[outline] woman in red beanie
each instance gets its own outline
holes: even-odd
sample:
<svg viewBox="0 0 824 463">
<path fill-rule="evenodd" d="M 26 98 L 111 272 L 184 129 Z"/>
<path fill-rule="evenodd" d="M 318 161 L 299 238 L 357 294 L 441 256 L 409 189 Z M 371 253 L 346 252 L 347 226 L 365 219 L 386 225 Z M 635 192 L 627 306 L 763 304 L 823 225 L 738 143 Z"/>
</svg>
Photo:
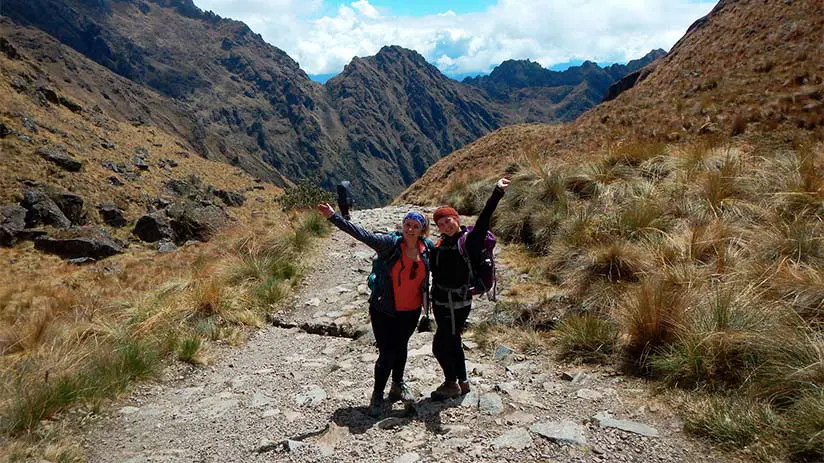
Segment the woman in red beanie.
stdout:
<svg viewBox="0 0 824 463">
<path fill-rule="evenodd" d="M 461 225 L 459 215 L 454 208 L 447 206 L 440 207 L 433 213 L 433 219 L 442 235 L 433 253 L 432 260 L 432 294 L 433 310 L 437 326 L 433 341 L 433 352 L 444 373 L 444 383 L 431 393 L 431 397 L 436 400 L 444 400 L 454 398 L 470 391 L 461 336 L 463 328 L 471 308 L 472 297 L 469 291 L 470 285 L 470 269 L 465 258 L 459 253 L 458 242 L 462 235 L 466 234 L 465 247 L 471 261 L 479 259 L 484 240 L 489 229 L 491 217 L 510 182 L 508 178 L 500 178 L 471 232 Z"/>
</svg>

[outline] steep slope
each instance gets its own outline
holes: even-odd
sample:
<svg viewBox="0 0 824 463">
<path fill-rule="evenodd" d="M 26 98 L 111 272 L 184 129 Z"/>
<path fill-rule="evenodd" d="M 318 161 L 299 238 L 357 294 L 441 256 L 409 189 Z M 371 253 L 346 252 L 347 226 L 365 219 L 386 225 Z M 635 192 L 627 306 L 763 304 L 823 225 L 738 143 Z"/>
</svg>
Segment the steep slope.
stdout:
<svg viewBox="0 0 824 463">
<path fill-rule="evenodd" d="M 495 101 L 503 104 L 523 122 L 571 121 L 590 108 L 603 101 L 610 86 L 623 77 L 640 69 L 667 54 L 662 49 L 652 51 L 640 59 L 630 61 L 627 65 L 615 64 L 603 68 L 588 60 L 579 66 L 573 66 L 563 71 L 553 71 L 543 68 L 540 64 L 526 60 L 507 60 L 494 69 L 490 75 L 464 79 L 463 83 L 483 89 Z"/>
<path fill-rule="evenodd" d="M 592 108 L 571 124 L 518 126 L 501 129 L 448 156 L 432 167 L 418 182 L 403 193 L 396 201 L 431 202 L 432 191 L 442 191 L 452 173 L 459 172 L 462 177 L 470 178 L 498 172 L 509 162 L 523 161 L 526 152 L 544 161 L 579 160 L 585 157 L 601 155 L 608 146 L 619 143 L 652 141 L 668 143 L 703 137 L 752 137 L 780 130 L 799 130 L 820 138 L 824 136 L 824 66 L 824 4 L 814 0 L 763 3 L 755 0 L 722 0 L 706 17 L 699 19 L 645 79 L 613 100 Z"/>
<path fill-rule="evenodd" d="M 188 193 L 205 192 L 196 199 L 222 216 L 223 212 L 245 223 L 256 214 L 282 216 L 272 202 L 281 190 L 260 182 L 238 167 L 228 167 L 225 163 L 203 159 L 179 134 L 189 129 L 184 108 L 168 105 L 167 98 L 110 72 L 106 87 L 96 87 L 96 78 L 107 73 L 105 69 L 36 30 L 23 31 L 3 17 L 0 22 L 0 97 L 4 103 L 0 113 L 0 206 L 3 210 L 0 216 L 0 235 L 9 233 L 7 212 L 21 204 L 27 208 L 26 229 L 19 240 L 0 240 L 0 246 L 33 239 L 40 234 L 56 232 L 69 226 L 61 217 L 65 214 L 73 226 L 88 225 L 102 227 L 115 238 L 140 246 L 131 234 L 135 221 L 143 215 L 189 199 Z M 57 220 L 44 220 L 43 227 L 30 223 L 32 209 L 29 196 L 44 191 L 57 203 L 58 211 L 46 199 L 38 208 L 53 207 L 47 212 L 56 214 Z M 30 246 L 24 244 L 7 252 L 29 254 Z M 27 39 L 37 44 L 29 49 Z M 61 198 L 71 204 L 60 203 Z"/>
<path fill-rule="evenodd" d="M 420 176 L 432 164 L 445 155 L 506 123 L 508 119 L 478 90 L 464 86 L 446 77 L 416 52 L 393 46 L 383 48 L 375 56 L 361 59 L 356 57 L 340 75 L 327 82 L 326 87 L 332 103 L 339 110 L 341 123 L 347 128 L 348 143 L 358 166 L 369 175 L 384 179 L 381 189 L 373 193 L 385 200 Z"/>
<path fill-rule="evenodd" d="M 333 158 L 337 150 L 326 134 L 335 134 L 334 127 L 321 127 L 322 121 L 335 120 L 324 116 L 332 111 L 314 102 L 323 100 L 321 87 L 313 83 L 285 53 L 267 44 L 243 24 L 202 12 L 190 1 L 142 1 L 110 0 L 95 2 L 53 0 L 11 0 L 3 3 L 3 13 L 18 23 L 36 26 L 106 68 L 132 81 L 148 87 L 185 106 L 195 125 L 183 134 L 201 154 L 209 158 L 225 160 L 282 185 L 285 177 L 294 178 L 319 169 L 326 158 Z M 102 74 L 95 87 L 105 89 L 105 78 Z M 54 11 L 52 15 L 41 15 L 41 11 Z"/>
<path fill-rule="evenodd" d="M 118 120 L 167 126 L 203 157 L 235 164 L 257 177 L 282 185 L 301 178 L 313 178 L 329 189 L 341 179 L 351 179 L 360 205 L 375 205 L 391 199 L 440 157 L 503 125 L 520 121 L 552 121 L 576 115 L 601 100 L 600 90 L 590 85 L 568 85 L 559 90 L 523 88 L 511 102 L 501 105 L 477 89 L 449 80 L 414 52 L 389 46 L 373 57 L 354 60 L 343 73 L 323 86 L 310 80 L 296 62 L 241 23 L 199 10 L 191 0 L 6 0 L 0 8 L 18 27 L 9 26 L 8 40 L 21 49 L 50 61 L 53 74 L 61 59 L 50 50 L 39 49 L 44 37 L 20 26 L 36 27 L 99 65 L 79 78 L 85 86 L 75 89 L 90 106 L 98 105 Z M 144 102 L 138 97 L 128 106 L 113 107 L 111 100 L 118 100 L 106 90 L 113 73 L 127 79 L 153 95 Z"/>
</svg>

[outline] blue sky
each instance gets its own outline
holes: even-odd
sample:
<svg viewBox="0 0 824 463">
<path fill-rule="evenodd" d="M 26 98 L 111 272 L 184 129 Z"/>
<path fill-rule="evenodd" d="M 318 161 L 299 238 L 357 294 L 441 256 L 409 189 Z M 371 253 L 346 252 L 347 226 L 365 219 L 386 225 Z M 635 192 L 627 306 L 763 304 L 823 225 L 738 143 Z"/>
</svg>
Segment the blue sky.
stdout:
<svg viewBox="0 0 824 463">
<path fill-rule="evenodd" d="M 447 75 L 486 73 L 506 59 L 530 59 L 550 68 L 558 68 L 560 63 L 573 63 L 589 60 L 601 63 L 623 62 L 640 57 L 655 48 L 669 49 L 681 37 L 692 22 L 709 12 L 716 2 L 700 0 L 447 0 L 348 0 L 193 0 L 200 8 L 244 22 L 268 42 L 287 52 L 310 75 L 339 73 L 353 57 L 374 55 L 383 45 L 397 45 L 416 50 Z"/>
</svg>

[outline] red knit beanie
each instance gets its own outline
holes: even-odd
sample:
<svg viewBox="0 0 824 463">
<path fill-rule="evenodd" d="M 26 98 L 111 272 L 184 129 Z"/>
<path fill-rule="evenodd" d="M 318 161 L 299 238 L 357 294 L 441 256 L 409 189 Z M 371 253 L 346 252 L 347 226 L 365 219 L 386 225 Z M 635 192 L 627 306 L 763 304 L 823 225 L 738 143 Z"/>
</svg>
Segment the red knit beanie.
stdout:
<svg viewBox="0 0 824 463">
<path fill-rule="evenodd" d="M 447 206 L 443 206 L 436 209 L 433 215 L 433 221 L 436 225 L 440 218 L 451 216 L 460 217 L 458 213 L 454 208 Z"/>
</svg>

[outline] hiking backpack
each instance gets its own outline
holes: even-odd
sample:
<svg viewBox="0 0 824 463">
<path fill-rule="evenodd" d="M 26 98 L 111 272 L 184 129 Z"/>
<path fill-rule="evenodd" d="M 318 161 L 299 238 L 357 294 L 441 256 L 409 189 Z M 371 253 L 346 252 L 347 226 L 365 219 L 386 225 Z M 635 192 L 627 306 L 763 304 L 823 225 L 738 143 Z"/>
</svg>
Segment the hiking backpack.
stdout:
<svg viewBox="0 0 824 463">
<path fill-rule="evenodd" d="M 482 244 L 480 255 L 478 262 L 472 262 L 466 247 L 466 239 L 469 233 L 473 230 L 474 226 L 466 226 L 466 232 L 459 237 L 457 245 L 460 254 L 466 263 L 469 269 L 469 293 L 474 296 L 486 293 L 488 301 L 497 301 L 497 290 L 496 267 L 494 259 L 494 250 L 497 240 L 494 234 L 488 230 Z"/>
</svg>

